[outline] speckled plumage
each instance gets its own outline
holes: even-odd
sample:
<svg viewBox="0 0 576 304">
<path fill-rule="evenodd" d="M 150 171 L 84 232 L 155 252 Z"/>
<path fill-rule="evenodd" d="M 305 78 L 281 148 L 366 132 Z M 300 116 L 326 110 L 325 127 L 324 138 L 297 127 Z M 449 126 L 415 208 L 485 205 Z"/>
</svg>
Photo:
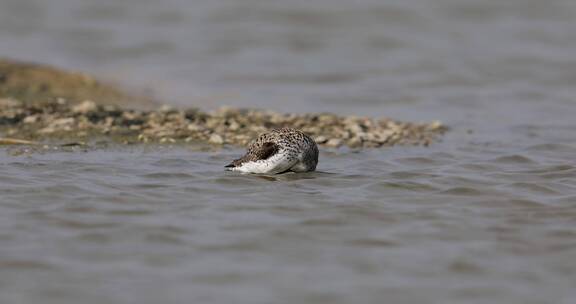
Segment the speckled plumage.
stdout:
<svg viewBox="0 0 576 304">
<path fill-rule="evenodd" d="M 318 162 L 318 149 L 314 140 L 299 130 L 287 128 L 277 129 L 261 135 L 249 144 L 245 155 L 226 166 L 227 170 L 248 173 L 265 173 L 272 174 L 281 173 L 289 171 L 298 172 L 314 171 Z"/>
</svg>

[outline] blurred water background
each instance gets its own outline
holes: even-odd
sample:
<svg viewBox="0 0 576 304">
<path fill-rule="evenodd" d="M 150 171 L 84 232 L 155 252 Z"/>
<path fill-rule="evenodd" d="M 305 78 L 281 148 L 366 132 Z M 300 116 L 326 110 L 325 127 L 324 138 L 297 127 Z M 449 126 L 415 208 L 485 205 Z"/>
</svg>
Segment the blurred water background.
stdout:
<svg viewBox="0 0 576 304">
<path fill-rule="evenodd" d="M 137 88 L 146 87 L 171 104 L 211 109 L 223 105 L 264 108 L 290 112 L 323 112 L 390 117 L 414 121 L 441 120 L 452 128 L 443 141 L 428 148 L 402 147 L 364 151 L 322 150 L 319 172 L 265 178 L 224 173 L 221 166 L 242 152 L 238 147 L 214 152 L 196 151 L 190 147 L 135 147 L 72 153 L 50 153 L 21 157 L 0 154 L 0 303 L 8 303 L 464 303 L 574 303 L 576 291 L 576 1 L 568 0 L 283 0 L 0 0 L 0 56 L 51 64 L 94 74 Z"/>
</svg>

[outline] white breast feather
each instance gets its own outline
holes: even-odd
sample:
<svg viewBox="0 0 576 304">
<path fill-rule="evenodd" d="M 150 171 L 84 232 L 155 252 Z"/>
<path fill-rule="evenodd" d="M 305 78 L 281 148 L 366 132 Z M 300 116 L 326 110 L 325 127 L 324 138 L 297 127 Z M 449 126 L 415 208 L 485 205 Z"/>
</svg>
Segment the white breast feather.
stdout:
<svg viewBox="0 0 576 304">
<path fill-rule="evenodd" d="M 232 171 L 237 171 L 245 173 L 259 173 L 274 174 L 283 172 L 288 170 L 298 162 L 298 159 L 296 159 L 289 161 L 288 156 L 286 152 L 282 150 L 265 160 L 252 161 L 244 163 L 240 166 L 233 168 L 232 167 Z"/>
</svg>

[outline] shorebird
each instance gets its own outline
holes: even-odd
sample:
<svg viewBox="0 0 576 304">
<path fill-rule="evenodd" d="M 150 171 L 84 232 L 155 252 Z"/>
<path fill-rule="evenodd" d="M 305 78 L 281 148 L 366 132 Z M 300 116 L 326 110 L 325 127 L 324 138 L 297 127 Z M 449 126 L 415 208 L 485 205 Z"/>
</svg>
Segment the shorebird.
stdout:
<svg viewBox="0 0 576 304">
<path fill-rule="evenodd" d="M 301 172 L 314 171 L 318 162 L 318 149 L 316 144 L 312 138 L 298 130 L 287 128 L 278 129 L 262 134 L 249 144 L 245 155 L 225 166 L 226 170 L 247 173 L 257 173 L 274 174 L 288 172 Z"/>
</svg>

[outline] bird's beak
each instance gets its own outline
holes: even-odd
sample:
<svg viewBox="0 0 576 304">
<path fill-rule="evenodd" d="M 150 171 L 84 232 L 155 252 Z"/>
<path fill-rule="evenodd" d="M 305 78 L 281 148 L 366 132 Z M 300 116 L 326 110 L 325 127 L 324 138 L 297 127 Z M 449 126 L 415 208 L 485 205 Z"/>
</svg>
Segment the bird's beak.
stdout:
<svg viewBox="0 0 576 304">
<path fill-rule="evenodd" d="M 224 167 L 227 168 L 232 168 L 236 166 L 232 163 L 229 164 Z"/>
</svg>

